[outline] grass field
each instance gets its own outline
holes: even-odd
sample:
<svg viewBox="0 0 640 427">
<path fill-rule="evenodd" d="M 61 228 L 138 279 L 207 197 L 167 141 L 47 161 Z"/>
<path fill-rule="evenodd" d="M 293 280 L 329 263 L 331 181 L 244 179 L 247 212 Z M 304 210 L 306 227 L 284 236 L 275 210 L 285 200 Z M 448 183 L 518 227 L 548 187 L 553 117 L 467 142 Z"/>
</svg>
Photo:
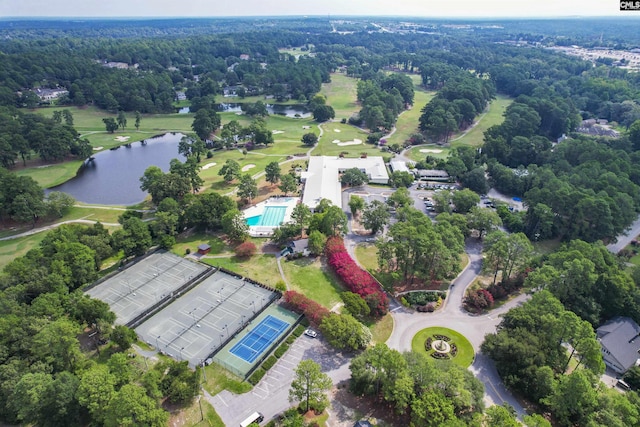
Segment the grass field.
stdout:
<svg viewBox="0 0 640 427">
<path fill-rule="evenodd" d="M 451 143 L 452 147 L 460 146 L 464 145 L 479 146 L 484 143 L 484 132 L 492 126 L 501 124 L 504 119 L 504 113 L 506 109 L 513 101 L 513 99 L 498 95 L 496 99 L 491 102 L 489 109 L 479 120 L 476 126 L 471 129 L 470 131 L 463 135 L 453 137 Z"/>
<path fill-rule="evenodd" d="M 369 323 L 365 322 L 367 327 L 369 328 L 372 334 L 372 338 L 373 344 L 384 343 L 388 340 L 391 335 L 393 331 L 394 324 L 392 315 L 388 312 L 385 316 L 378 320 L 374 323 Z"/>
<path fill-rule="evenodd" d="M 248 258 L 239 258 L 234 256 L 215 258 L 202 258 L 202 262 L 213 266 L 222 267 L 242 275 L 269 286 L 275 287 L 276 283 L 281 280 L 275 257 L 274 255 L 264 254 L 258 254 Z"/>
<path fill-rule="evenodd" d="M 187 248 L 193 253 L 197 252 L 197 248 L 200 244 L 205 243 L 209 244 L 211 248 L 209 255 L 216 255 L 231 251 L 230 249 L 223 240 L 216 236 L 211 236 L 210 234 L 200 233 L 194 233 L 184 236 L 178 236 L 176 239 L 176 243 L 170 251 L 179 256 L 185 256 Z"/>
<path fill-rule="evenodd" d="M 43 232 L 33 235 L 16 239 L 0 241 L 0 270 L 16 258 L 25 255 L 30 250 L 38 246 L 45 236 L 47 234 Z"/>
<path fill-rule="evenodd" d="M 327 104 L 332 106 L 335 111 L 335 116 L 338 121 L 343 118 L 347 119 L 360 110 L 360 106 L 357 103 L 357 79 L 338 73 L 333 73 L 331 76 L 331 82 L 323 85 L 320 93 L 327 98 Z"/>
<path fill-rule="evenodd" d="M 434 335 L 445 335 L 452 339 L 448 343 L 455 343 L 458 349 L 458 352 L 456 356 L 449 360 L 464 368 L 468 368 L 473 362 L 475 356 L 473 348 L 469 341 L 461 334 L 453 330 L 442 327 L 431 327 L 419 331 L 414 337 L 412 341 L 412 351 L 427 355 L 425 348 L 425 343 L 428 338 Z"/>
<path fill-rule="evenodd" d="M 414 104 L 410 110 L 406 110 L 399 115 L 396 125 L 396 131 L 392 136 L 387 138 L 387 145 L 397 143 L 401 145 L 412 136 L 411 135 L 418 132 L 419 120 L 422 108 L 435 96 L 435 92 L 427 92 L 421 89 L 415 88 Z"/>
<path fill-rule="evenodd" d="M 240 378 L 236 376 L 219 365 L 214 363 L 205 367 L 207 381 L 204 383 L 204 387 L 212 396 L 226 389 L 236 394 L 246 393 L 252 389 L 251 385 Z"/>
<path fill-rule="evenodd" d="M 340 293 L 345 290 L 338 284 L 336 279 L 328 272 L 323 269 L 321 263 L 318 259 L 308 258 L 301 258 L 301 259 L 290 261 L 283 261 L 282 266 L 288 282 L 292 289 L 302 293 L 309 298 L 330 309 L 336 304 L 341 302 Z"/>
<path fill-rule="evenodd" d="M 476 125 L 466 133 L 464 132 L 454 135 L 449 146 L 444 147 L 433 144 L 430 146 L 423 146 L 415 147 L 407 151 L 407 156 L 413 160 L 418 161 L 423 160 L 428 155 L 438 158 L 447 158 L 452 147 L 467 145 L 476 146 L 483 144 L 484 140 L 484 132 L 492 126 L 500 124 L 504 119 L 503 115 L 506 108 L 514 100 L 503 96 L 499 96 L 491 102 L 489 109 L 486 113 L 478 117 Z M 419 150 L 429 150 L 430 149 L 439 150 L 439 153 L 424 153 Z"/>
<path fill-rule="evenodd" d="M 355 249 L 355 253 L 357 260 L 362 266 L 368 270 L 378 270 L 378 263 L 377 256 L 378 252 L 377 247 L 373 244 L 367 243 L 363 243 L 357 245 Z"/>
<path fill-rule="evenodd" d="M 202 396 L 198 396 L 192 403 L 190 406 L 182 408 L 178 413 L 172 415 L 169 421 L 169 425 L 176 427 L 224 427 L 225 425 L 211 404 Z"/>
<path fill-rule="evenodd" d="M 348 157 L 357 157 L 364 153 L 374 156 L 379 156 L 383 154 L 380 149 L 375 146 L 366 143 L 367 133 L 355 127 L 348 124 L 344 124 L 337 122 L 327 122 L 322 125 L 324 133 L 319 142 L 312 155 L 331 155 L 336 156 L 345 151 Z M 332 142 L 338 140 L 342 142 L 354 141 L 356 139 L 363 141 L 359 144 L 355 145 L 345 145 L 341 146 Z"/>
</svg>

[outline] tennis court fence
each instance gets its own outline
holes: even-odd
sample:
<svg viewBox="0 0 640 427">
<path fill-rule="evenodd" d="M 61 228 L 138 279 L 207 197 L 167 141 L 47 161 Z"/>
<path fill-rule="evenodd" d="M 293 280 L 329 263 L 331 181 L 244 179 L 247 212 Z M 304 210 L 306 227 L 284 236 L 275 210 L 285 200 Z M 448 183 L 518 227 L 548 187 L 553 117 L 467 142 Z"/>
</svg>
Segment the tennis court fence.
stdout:
<svg viewBox="0 0 640 427">
<path fill-rule="evenodd" d="M 284 334 L 282 334 L 278 340 L 274 342 L 268 352 L 263 353 L 262 357 L 254 364 L 244 376 L 245 380 L 251 376 L 262 364 L 289 336 L 302 321 L 305 316 L 299 315 L 296 321 L 288 328 Z"/>
<path fill-rule="evenodd" d="M 186 283 L 182 286 L 163 298 L 159 301 L 127 323 L 126 326 L 132 329 L 134 329 L 171 303 L 175 299 L 180 297 L 182 293 L 186 293 L 187 292 L 200 283 L 200 281 L 214 274 L 216 270 L 213 268 L 209 268 L 194 276 Z"/>
</svg>

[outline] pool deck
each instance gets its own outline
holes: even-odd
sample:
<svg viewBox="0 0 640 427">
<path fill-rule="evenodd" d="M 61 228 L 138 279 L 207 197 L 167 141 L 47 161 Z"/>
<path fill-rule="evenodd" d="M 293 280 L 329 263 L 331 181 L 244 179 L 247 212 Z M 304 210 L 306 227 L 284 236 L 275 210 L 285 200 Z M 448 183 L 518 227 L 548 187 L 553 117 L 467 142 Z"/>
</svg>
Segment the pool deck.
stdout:
<svg viewBox="0 0 640 427">
<path fill-rule="evenodd" d="M 250 207 L 243 211 L 244 219 L 262 215 L 263 215 L 266 207 L 286 207 L 283 223 L 291 222 L 291 215 L 296 205 L 302 201 L 299 197 L 274 197 Z M 253 237 L 268 237 L 272 236 L 274 231 L 280 224 L 272 226 L 263 225 L 257 226 L 249 226 L 249 235 Z"/>
</svg>

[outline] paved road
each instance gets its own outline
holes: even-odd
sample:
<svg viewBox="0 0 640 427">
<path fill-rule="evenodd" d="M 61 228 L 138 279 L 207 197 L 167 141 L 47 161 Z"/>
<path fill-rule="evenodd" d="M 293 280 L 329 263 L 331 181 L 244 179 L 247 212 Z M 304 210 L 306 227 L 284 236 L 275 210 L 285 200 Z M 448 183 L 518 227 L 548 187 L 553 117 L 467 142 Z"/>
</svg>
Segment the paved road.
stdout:
<svg viewBox="0 0 640 427">
<path fill-rule="evenodd" d="M 640 215 L 634 223 L 633 222 L 627 232 L 618 236 L 616 242 L 611 244 L 607 245 L 607 247 L 612 253 L 616 254 L 625 247 L 633 240 L 640 235 Z"/>
</svg>

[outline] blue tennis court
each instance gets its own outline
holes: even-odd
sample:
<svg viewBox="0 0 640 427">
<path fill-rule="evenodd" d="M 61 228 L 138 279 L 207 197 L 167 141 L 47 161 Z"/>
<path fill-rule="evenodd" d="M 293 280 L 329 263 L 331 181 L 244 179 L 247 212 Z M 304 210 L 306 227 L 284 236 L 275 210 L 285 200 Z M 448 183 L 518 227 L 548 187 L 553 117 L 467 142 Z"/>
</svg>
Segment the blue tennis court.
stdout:
<svg viewBox="0 0 640 427">
<path fill-rule="evenodd" d="M 236 344 L 231 348 L 230 352 L 247 362 L 252 363 L 268 348 L 272 345 L 272 344 L 290 324 L 269 314 L 244 337 Z"/>
</svg>

